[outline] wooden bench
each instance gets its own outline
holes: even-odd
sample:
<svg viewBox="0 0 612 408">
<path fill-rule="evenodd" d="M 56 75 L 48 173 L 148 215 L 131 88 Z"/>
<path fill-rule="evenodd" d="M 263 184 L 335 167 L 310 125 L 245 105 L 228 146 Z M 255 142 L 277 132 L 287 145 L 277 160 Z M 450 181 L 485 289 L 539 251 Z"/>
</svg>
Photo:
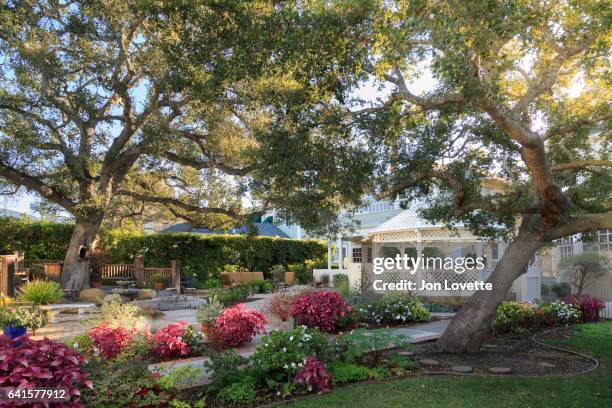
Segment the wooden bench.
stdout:
<svg viewBox="0 0 612 408">
<path fill-rule="evenodd" d="M 224 287 L 228 287 L 234 284 L 241 283 L 245 283 L 252 280 L 264 280 L 264 276 L 263 272 L 222 272 L 220 275 L 222 283 Z"/>
<path fill-rule="evenodd" d="M 92 303 L 79 303 L 77 304 L 62 304 L 44 305 L 40 307 L 40 309 L 46 311 L 48 319 L 50 323 L 58 323 L 60 313 L 64 311 L 74 310 L 78 310 L 78 319 L 82 320 L 85 315 L 85 311 L 92 308 L 96 308 L 96 305 Z"/>
</svg>

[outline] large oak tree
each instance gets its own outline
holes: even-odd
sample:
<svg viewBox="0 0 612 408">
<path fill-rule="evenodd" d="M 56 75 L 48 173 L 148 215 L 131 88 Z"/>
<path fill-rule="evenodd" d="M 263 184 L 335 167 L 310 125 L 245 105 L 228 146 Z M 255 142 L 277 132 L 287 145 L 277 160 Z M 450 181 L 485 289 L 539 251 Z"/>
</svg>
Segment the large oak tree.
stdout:
<svg viewBox="0 0 612 408">
<path fill-rule="evenodd" d="M 97 233 L 105 215 L 126 200 L 166 206 L 174 215 L 200 223 L 217 224 L 230 218 L 246 216 L 240 197 L 250 186 L 242 180 L 255 168 L 244 153 L 252 148 L 252 137 L 246 126 L 250 119 L 239 122 L 231 112 L 238 108 L 245 114 L 251 112 L 231 98 L 231 89 L 246 79 L 254 80 L 272 60 L 269 49 L 258 39 L 265 37 L 262 27 L 276 11 L 272 3 L 203 1 L 189 4 L 197 7 L 198 25 L 193 24 L 182 8 L 183 2 L 144 2 L 109 0 L 91 1 L 24 1 L 3 2 L 0 11 L 0 177 L 5 183 L 27 189 L 72 214 L 76 225 L 64 262 L 62 282 L 66 289 L 78 290 L 89 285 L 89 255 L 95 245 Z M 198 49 L 198 65 L 183 59 L 181 44 L 181 36 L 197 34 L 204 45 Z"/>
<path fill-rule="evenodd" d="M 610 10 L 606 2 L 592 1 L 559 2 L 514 0 L 508 1 L 376 1 L 360 23 L 369 38 L 352 38 L 355 53 L 367 56 L 335 77 L 342 85 L 336 97 L 311 105 L 298 119 L 308 135 L 296 139 L 292 151 L 307 152 L 336 143 L 355 152 L 354 173 L 344 180 L 356 194 L 370 194 L 379 198 L 401 196 L 405 202 L 418 197 L 425 203 L 420 214 L 432 221 L 445 223 L 450 228 L 462 222 L 479 236 L 508 239 L 510 244 L 489 278 L 495 290 L 476 292 L 456 316 L 437 344 L 450 352 L 479 352 L 499 304 L 506 296 L 514 280 L 526 272 L 529 261 L 539 248 L 565 236 L 612 228 L 610 137 Z M 319 185 L 303 185 L 301 190 L 291 190 L 288 184 L 283 187 L 294 203 L 305 202 L 316 208 L 330 200 L 348 202 Z M 492 194 L 482 188 L 484 179 L 493 177 L 505 179 L 508 187 Z M 360 99 L 364 83 L 379 93 L 376 102 Z M 297 182 L 304 169 L 284 178 L 286 183 Z M 302 207 L 295 212 L 307 220 L 308 211 Z M 283 139 L 279 139 L 272 150 L 281 148 Z M 422 82 L 432 85 L 416 92 Z M 354 21 L 343 20 L 343 24 L 354 25 Z"/>
</svg>

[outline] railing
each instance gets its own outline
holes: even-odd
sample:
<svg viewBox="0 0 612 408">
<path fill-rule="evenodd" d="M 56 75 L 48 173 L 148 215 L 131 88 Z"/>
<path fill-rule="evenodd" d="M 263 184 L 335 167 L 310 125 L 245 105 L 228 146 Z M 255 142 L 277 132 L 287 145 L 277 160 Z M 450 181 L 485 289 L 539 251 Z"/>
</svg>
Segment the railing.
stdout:
<svg viewBox="0 0 612 408">
<path fill-rule="evenodd" d="M 134 268 L 135 268 L 134 264 L 108 264 L 103 266 L 102 271 L 102 276 L 101 274 L 102 279 L 111 279 L 126 278 L 130 278 L 134 276 Z"/>
<path fill-rule="evenodd" d="M 141 278 L 144 283 L 150 283 L 151 279 L 153 275 L 160 274 L 169 278 L 173 277 L 172 276 L 172 268 L 144 268 L 143 271 L 142 276 Z"/>
</svg>

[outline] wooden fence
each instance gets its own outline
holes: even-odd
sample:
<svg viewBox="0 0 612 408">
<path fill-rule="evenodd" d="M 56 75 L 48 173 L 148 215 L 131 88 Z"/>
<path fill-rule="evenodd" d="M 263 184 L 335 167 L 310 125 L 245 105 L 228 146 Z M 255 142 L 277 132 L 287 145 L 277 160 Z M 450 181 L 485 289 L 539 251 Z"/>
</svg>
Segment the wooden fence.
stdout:
<svg viewBox="0 0 612 408">
<path fill-rule="evenodd" d="M 134 264 L 108 264 L 102 267 L 102 279 L 106 279 L 119 280 L 124 279 L 135 280 L 138 285 L 143 286 L 149 284 L 153 275 L 160 274 L 169 278 L 170 287 L 177 287 L 180 275 L 180 262 L 175 260 L 171 261 L 170 267 L 144 267 L 142 257 L 136 255 Z"/>
<path fill-rule="evenodd" d="M 136 255 L 134 264 L 108 264 L 103 266 L 102 271 L 102 279 L 107 280 L 133 280 L 140 286 L 150 285 L 152 276 L 158 274 L 168 277 L 170 287 L 174 288 L 178 286 L 180 277 L 180 261 L 171 261 L 170 267 L 144 267 L 142 257 Z M 15 276 L 18 272 L 22 272 L 31 267 L 37 265 L 42 266 L 46 280 L 60 282 L 61 273 L 63 264 L 61 261 L 47 260 L 23 260 L 23 254 L 17 254 L 12 255 L 4 255 L 0 256 L 0 293 L 9 296 L 14 296 L 14 289 Z"/>
</svg>

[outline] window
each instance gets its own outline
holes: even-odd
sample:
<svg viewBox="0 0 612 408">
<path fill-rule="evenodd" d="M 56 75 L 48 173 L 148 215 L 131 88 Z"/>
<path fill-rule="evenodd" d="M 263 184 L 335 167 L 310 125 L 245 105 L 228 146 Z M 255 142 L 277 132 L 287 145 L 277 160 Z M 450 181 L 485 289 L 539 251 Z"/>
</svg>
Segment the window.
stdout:
<svg viewBox="0 0 612 408">
<path fill-rule="evenodd" d="M 499 244 L 496 242 L 491 244 L 491 258 L 494 262 L 495 261 L 499 260 Z"/>
<path fill-rule="evenodd" d="M 362 261 L 362 248 L 353 248 L 352 251 L 352 262 L 355 263 L 361 263 Z"/>
<path fill-rule="evenodd" d="M 573 246 L 574 238 L 575 237 L 572 236 L 568 237 L 564 237 L 559 240 L 558 243 L 560 250 L 560 254 L 561 258 L 572 256 L 573 252 Z"/>
<path fill-rule="evenodd" d="M 592 241 L 583 243 L 583 252 L 595 252 L 612 250 L 612 230 L 601 230 L 596 233 L 594 238 Z"/>
<path fill-rule="evenodd" d="M 372 247 L 368 247 L 367 250 L 367 255 L 366 262 L 368 263 L 372 263 L 373 261 L 373 256 Z"/>
</svg>

